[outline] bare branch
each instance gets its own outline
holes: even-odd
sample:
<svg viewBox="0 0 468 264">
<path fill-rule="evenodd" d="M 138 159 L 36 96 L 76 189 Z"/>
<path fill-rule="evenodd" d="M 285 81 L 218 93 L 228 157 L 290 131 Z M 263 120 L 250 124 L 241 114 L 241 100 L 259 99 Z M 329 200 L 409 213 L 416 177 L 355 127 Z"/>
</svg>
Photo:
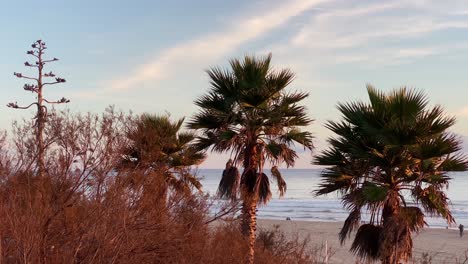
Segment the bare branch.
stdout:
<svg viewBox="0 0 468 264">
<path fill-rule="evenodd" d="M 70 100 L 63 97 L 59 100 L 55 101 L 49 101 L 46 99 L 42 99 L 46 102 L 50 104 L 58 104 L 69 103 L 70 101 Z"/>
<path fill-rule="evenodd" d="M 23 87 L 24 90 L 38 93 L 38 89 L 39 90 L 37 85 L 25 84 Z"/>
<path fill-rule="evenodd" d="M 33 57 L 39 58 L 39 56 L 35 54 L 37 52 L 33 50 L 30 50 L 26 52 L 28 53 L 26 54 L 30 55 L 35 56 Z"/>
<path fill-rule="evenodd" d="M 58 58 L 52 58 L 54 59 L 44 60 L 43 59 L 43 63 L 54 62 L 54 61 L 58 61 Z"/>
<path fill-rule="evenodd" d="M 25 66 L 30 67 L 38 67 L 38 62 L 36 62 L 36 65 L 34 65 L 26 61 L 24 64 Z"/>
<path fill-rule="evenodd" d="M 61 78 L 56 78 L 56 82 L 44 83 L 42 84 L 45 85 L 51 85 L 61 83 L 65 83 L 66 81 L 65 79 Z"/>
<path fill-rule="evenodd" d="M 51 71 L 48 73 L 43 74 L 43 77 L 55 77 L 56 75 L 52 73 L 54 72 Z"/>
<path fill-rule="evenodd" d="M 14 72 L 14 75 L 19 78 L 31 79 L 32 80 L 38 81 L 38 79 L 36 78 L 25 76 L 21 73 Z"/>
<path fill-rule="evenodd" d="M 22 75 L 23 76 L 19 78 L 23 78 L 33 80 L 37 82 L 39 80 L 36 78 L 30 77 Z"/>
<path fill-rule="evenodd" d="M 17 102 L 13 103 L 11 103 L 13 102 L 9 103 L 8 102 L 7 107 L 18 109 L 27 109 L 31 107 L 33 105 L 38 105 L 38 103 L 36 102 L 32 103 L 29 105 L 25 107 L 22 107 L 18 106 Z"/>
<path fill-rule="evenodd" d="M 240 210 L 239 203 L 240 202 L 236 202 L 226 207 L 221 209 L 221 211 L 217 213 L 210 219 L 204 222 L 205 226 L 207 224 L 209 224 L 215 221 L 220 220 L 225 216 L 228 215 L 232 215 L 236 213 Z"/>
</svg>

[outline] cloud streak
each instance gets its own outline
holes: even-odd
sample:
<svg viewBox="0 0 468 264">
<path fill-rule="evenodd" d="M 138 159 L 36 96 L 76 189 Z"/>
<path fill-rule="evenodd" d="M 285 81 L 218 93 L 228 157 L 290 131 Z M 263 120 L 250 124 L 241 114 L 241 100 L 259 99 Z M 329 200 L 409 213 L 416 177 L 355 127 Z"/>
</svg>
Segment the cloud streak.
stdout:
<svg viewBox="0 0 468 264">
<path fill-rule="evenodd" d="M 164 50 L 154 57 L 154 59 L 136 67 L 136 69 L 129 77 L 123 78 L 117 78 L 110 81 L 110 86 L 112 90 L 126 90 L 144 82 L 157 80 L 170 77 L 177 65 L 188 60 L 202 63 L 227 54 L 243 44 L 269 32 L 283 25 L 292 18 L 299 15 L 325 0 L 296 0 L 294 1 L 282 1 L 281 5 L 276 7 L 261 15 L 253 17 L 233 19 L 237 23 L 229 29 L 222 32 L 209 34 L 188 42 L 180 44 L 168 49 Z"/>
<path fill-rule="evenodd" d="M 396 64 L 448 52 L 437 47 L 426 46 L 419 44 L 413 45 L 416 40 L 426 38 L 432 34 L 450 30 L 463 30 L 468 29 L 468 21 L 464 18 L 453 14 L 455 8 L 449 5 L 445 6 L 437 6 L 435 1 L 392 1 L 383 3 L 370 4 L 358 4 L 350 6 L 342 6 L 321 9 L 320 13 L 314 16 L 291 38 L 289 43 L 283 46 L 284 50 L 293 48 L 302 50 L 315 51 L 322 59 L 331 63 L 341 63 L 374 62 L 381 64 L 379 60 L 386 61 L 390 64 Z M 450 49 L 460 49 L 455 42 L 449 45 L 435 44 L 439 46 L 445 46 Z"/>
</svg>

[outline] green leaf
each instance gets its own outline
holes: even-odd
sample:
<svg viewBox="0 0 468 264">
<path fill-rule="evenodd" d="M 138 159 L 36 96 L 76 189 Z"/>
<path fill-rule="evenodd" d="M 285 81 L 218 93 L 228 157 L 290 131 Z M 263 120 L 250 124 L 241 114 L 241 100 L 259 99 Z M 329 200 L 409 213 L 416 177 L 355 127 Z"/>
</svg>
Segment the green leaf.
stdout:
<svg viewBox="0 0 468 264">
<path fill-rule="evenodd" d="M 365 200 L 371 202 L 375 202 L 384 201 L 387 195 L 388 189 L 385 187 L 379 186 L 372 183 L 366 183 L 362 188 L 363 193 Z"/>
</svg>

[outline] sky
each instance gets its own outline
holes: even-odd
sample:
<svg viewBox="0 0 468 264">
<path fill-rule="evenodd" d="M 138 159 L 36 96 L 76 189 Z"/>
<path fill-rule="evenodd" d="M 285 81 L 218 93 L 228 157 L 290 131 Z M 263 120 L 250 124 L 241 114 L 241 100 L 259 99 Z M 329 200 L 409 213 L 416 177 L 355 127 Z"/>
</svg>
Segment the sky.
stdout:
<svg viewBox="0 0 468 264">
<path fill-rule="evenodd" d="M 22 89 L 23 81 L 14 77 L 13 72 L 31 73 L 22 65 L 28 58 L 26 52 L 34 40 L 41 39 L 47 43 L 49 56 L 61 59 L 48 68 L 67 80 L 65 84 L 48 87 L 44 94 L 52 100 L 64 96 L 72 101 L 66 106 L 74 112 L 102 112 L 109 104 L 125 111 L 157 113 L 170 113 L 172 117 L 189 119 L 198 109 L 192 102 L 210 88 L 205 70 L 215 66 L 227 67 L 229 58 L 238 58 L 248 54 L 261 56 L 272 52 L 274 69 L 289 68 L 297 74 L 289 89 L 309 92 L 310 96 L 304 102 L 310 116 L 316 121 L 306 129 L 314 133 L 316 149 L 311 153 L 302 151 L 295 168 L 310 168 L 313 155 L 326 147 L 326 138 L 332 135 L 323 126 L 327 120 L 337 120 L 341 117 L 336 109 L 337 103 L 355 100 L 366 100 L 366 83 L 385 91 L 404 86 L 419 89 L 426 93 L 432 105 L 439 104 L 445 108 L 447 114 L 455 116 L 458 121 L 451 131 L 465 139 L 465 149 L 468 149 L 468 1 L 411 0 L 406 1 L 301 0 L 220 1 L 216 0 L 130 1 L 87 0 L 75 1 L 10 1 L 0 0 L 0 32 L 2 37 L 0 55 L 0 129 L 9 129 L 13 120 L 32 116 L 31 112 L 6 108 L 7 102 L 30 103 L 35 97 Z M 223 168 L 227 157 L 222 155 L 210 155 L 201 168 Z"/>
</svg>

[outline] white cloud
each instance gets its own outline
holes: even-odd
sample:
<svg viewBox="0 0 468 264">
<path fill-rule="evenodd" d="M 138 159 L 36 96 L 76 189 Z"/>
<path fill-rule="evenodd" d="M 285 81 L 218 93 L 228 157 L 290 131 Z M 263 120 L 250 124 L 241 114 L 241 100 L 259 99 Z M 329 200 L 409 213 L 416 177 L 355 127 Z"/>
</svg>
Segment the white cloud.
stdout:
<svg viewBox="0 0 468 264">
<path fill-rule="evenodd" d="M 160 79 L 169 77 L 179 64 L 188 60 L 196 61 L 201 63 L 214 58 L 222 56 L 230 52 L 242 44 L 254 39 L 277 28 L 286 23 L 289 19 L 298 16 L 324 0 L 296 0 L 294 1 L 284 1 L 282 5 L 276 7 L 263 14 L 256 17 L 233 19 L 235 25 L 223 32 L 213 33 L 191 41 L 177 45 L 161 52 L 150 61 L 142 65 L 137 66 L 135 71 L 129 77 L 123 78 L 117 78 L 111 81 L 111 89 L 116 90 L 124 90 L 146 81 Z"/>
</svg>

